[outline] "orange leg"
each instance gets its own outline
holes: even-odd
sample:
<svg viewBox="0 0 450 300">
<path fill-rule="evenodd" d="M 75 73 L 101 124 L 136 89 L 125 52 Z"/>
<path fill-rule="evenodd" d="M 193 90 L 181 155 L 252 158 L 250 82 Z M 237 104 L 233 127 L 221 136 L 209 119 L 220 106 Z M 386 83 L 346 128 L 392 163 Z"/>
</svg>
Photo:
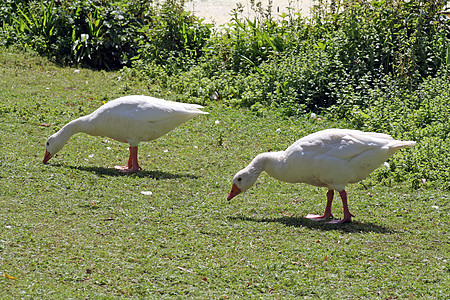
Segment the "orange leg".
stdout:
<svg viewBox="0 0 450 300">
<path fill-rule="evenodd" d="M 347 194 L 345 190 L 344 190 L 340 192 L 339 193 L 342 200 L 344 213 L 344 218 L 341 220 L 334 220 L 327 222 L 330 223 L 342 223 L 351 222 L 354 215 L 351 214 L 348 207 L 347 198 Z"/>
<path fill-rule="evenodd" d="M 332 203 L 334 195 L 334 190 L 328 190 L 327 195 L 327 203 L 325 211 L 323 215 L 319 215 L 309 214 L 305 217 L 307 218 L 316 221 L 326 220 L 333 217 L 331 210 L 332 208 Z"/>
<path fill-rule="evenodd" d="M 138 151 L 138 147 L 129 147 L 130 154 L 129 157 L 128 162 L 126 166 L 116 166 L 114 167 L 122 172 L 130 172 L 128 173 L 139 171 L 137 170 L 142 170 L 138 163 L 138 159 L 137 155 Z"/>
</svg>

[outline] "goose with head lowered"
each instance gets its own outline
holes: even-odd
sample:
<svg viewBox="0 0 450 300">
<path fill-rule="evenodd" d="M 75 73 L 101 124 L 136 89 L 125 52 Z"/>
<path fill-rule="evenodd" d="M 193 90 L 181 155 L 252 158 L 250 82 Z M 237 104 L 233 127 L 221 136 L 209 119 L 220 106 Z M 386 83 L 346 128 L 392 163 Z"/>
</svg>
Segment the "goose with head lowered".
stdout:
<svg viewBox="0 0 450 300">
<path fill-rule="evenodd" d="M 326 209 L 323 215 L 307 215 L 306 218 L 314 220 L 325 220 L 333 218 L 331 210 L 334 191 L 338 191 L 342 200 L 344 216 L 340 221 L 333 220 L 329 223 L 338 223 L 351 222 L 353 216 L 349 211 L 345 186 L 350 183 L 355 183 L 362 180 L 389 158 L 399 149 L 416 145 L 415 141 L 399 141 L 386 134 L 346 129 L 327 129 L 306 136 L 298 140 L 284 151 L 263 153 L 256 156 L 248 166 L 237 173 L 233 179 L 231 191 L 227 199 L 230 200 L 240 193 L 250 188 L 256 181 L 259 175 L 264 171 L 278 180 L 293 183 L 304 183 L 328 189 Z"/>
<path fill-rule="evenodd" d="M 132 95 L 118 98 L 106 103 L 90 114 L 76 119 L 67 124 L 57 132 L 47 139 L 45 155 L 43 161 L 44 164 L 59 151 L 60 151 L 71 136 L 79 132 L 83 132 L 95 136 L 105 136 L 124 143 L 128 143 L 130 152 L 128 162 L 126 166 L 116 166 L 115 168 L 125 172 L 134 172 L 142 169 L 138 163 L 138 144 L 142 141 L 148 141 L 156 139 L 162 136 L 181 124 L 199 115 L 208 113 L 201 110 L 202 106 L 195 104 L 181 103 L 140 95 Z"/>
</svg>

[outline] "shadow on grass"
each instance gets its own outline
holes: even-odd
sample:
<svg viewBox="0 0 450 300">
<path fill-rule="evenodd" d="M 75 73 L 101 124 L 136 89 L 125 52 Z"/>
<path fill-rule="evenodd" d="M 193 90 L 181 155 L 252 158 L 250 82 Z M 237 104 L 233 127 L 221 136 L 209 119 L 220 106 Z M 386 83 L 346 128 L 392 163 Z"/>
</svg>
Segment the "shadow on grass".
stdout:
<svg viewBox="0 0 450 300">
<path fill-rule="evenodd" d="M 313 221 L 309 219 L 302 217 L 290 216 L 286 216 L 270 218 L 264 218 L 240 216 L 229 216 L 228 218 L 232 220 L 250 221 L 253 222 L 269 223 L 274 222 L 283 224 L 288 226 L 301 227 L 306 227 L 326 231 L 333 231 L 331 230 L 339 231 L 347 233 L 362 233 L 366 232 L 385 233 L 390 233 L 391 230 L 381 226 L 375 224 L 369 223 L 362 223 L 355 221 L 351 223 L 337 224 L 329 224 L 323 221 Z"/>
<path fill-rule="evenodd" d="M 57 165 L 53 166 L 60 167 L 67 167 L 72 169 L 81 171 L 94 173 L 98 175 L 103 177 L 108 176 L 112 177 L 123 176 L 130 176 L 142 178 L 150 178 L 158 180 L 171 179 L 186 178 L 197 179 L 198 176 L 190 174 L 182 174 L 172 173 L 161 171 L 149 171 L 143 170 L 133 173 L 125 173 L 120 171 L 113 168 L 98 167 L 90 166 L 75 166 Z"/>
</svg>

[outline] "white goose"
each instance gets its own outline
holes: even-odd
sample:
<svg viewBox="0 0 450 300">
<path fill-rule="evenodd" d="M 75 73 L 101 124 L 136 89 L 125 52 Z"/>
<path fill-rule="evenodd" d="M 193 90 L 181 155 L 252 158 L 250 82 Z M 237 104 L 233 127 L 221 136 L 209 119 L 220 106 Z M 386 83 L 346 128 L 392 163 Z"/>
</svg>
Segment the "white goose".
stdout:
<svg viewBox="0 0 450 300">
<path fill-rule="evenodd" d="M 331 221 L 331 223 L 338 223 L 351 222 L 352 215 L 348 208 L 345 187 L 348 183 L 355 183 L 364 179 L 381 164 L 401 148 L 415 146 L 415 141 L 399 141 L 386 134 L 344 129 L 327 129 L 306 136 L 298 140 L 284 151 L 263 153 L 256 156 L 250 164 L 234 176 L 232 187 L 228 200 L 251 187 L 256 181 L 261 172 L 265 171 L 271 176 L 279 180 L 292 183 L 305 183 L 316 186 L 328 188 L 326 209 L 324 215 L 307 215 L 306 217 L 313 220 L 325 220 L 333 217 L 331 210 L 334 190 L 338 191 L 343 202 L 344 218 L 338 221 Z"/>
<path fill-rule="evenodd" d="M 116 168 L 124 172 L 133 172 L 143 169 L 139 166 L 137 155 L 139 142 L 153 140 L 158 138 L 172 130 L 179 125 L 199 115 L 208 113 L 200 110 L 202 106 L 194 104 L 181 103 L 140 95 L 134 95 L 117 98 L 103 105 L 92 113 L 74 120 L 70 122 L 57 132 L 47 139 L 45 155 L 43 161 L 44 165 L 56 153 L 61 150 L 70 137 L 76 133 L 82 132 L 95 136 L 106 136 L 123 143 L 128 143 L 130 146 L 130 153 L 127 165 L 123 167 L 117 165 Z"/>
</svg>

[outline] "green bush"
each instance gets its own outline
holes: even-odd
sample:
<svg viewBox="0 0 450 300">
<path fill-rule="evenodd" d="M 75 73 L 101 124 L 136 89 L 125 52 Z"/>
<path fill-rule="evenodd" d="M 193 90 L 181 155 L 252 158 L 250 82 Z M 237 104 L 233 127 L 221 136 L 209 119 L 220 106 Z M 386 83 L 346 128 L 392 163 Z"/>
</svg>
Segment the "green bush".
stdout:
<svg viewBox="0 0 450 300">
<path fill-rule="evenodd" d="M 450 31 L 448 19 L 438 13 L 438 9 L 444 5 L 446 1 L 433 1 L 436 5 L 432 5 L 432 1 L 414 1 L 410 2 L 398 1 L 371 2 L 353 3 L 341 11 L 329 26 L 333 24 L 332 30 L 338 29 L 337 34 L 333 32 L 327 33 L 332 42 L 328 45 L 330 56 L 339 58 L 348 69 L 358 76 L 370 72 L 381 70 L 385 73 L 394 74 L 405 79 L 420 75 L 419 79 L 436 73 L 446 56 Z"/>
<path fill-rule="evenodd" d="M 128 1 L 79 0 L 73 1 L 51 0 L 52 1 L 7 1 L 0 3 L 1 21 L 3 26 L 0 34 L 3 38 L 5 44 L 13 44 L 18 43 L 26 47 L 30 47 L 62 64 L 81 64 L 102 69 L 113 69 L 131 65 L 131 59 L 138 57 L 149 62 L 155 61 L 164 66 L 169 65 L 175 68 L 183 68 L 185 61 L 197 59 L 201 55 L 204 42 L 210 33 L 210 26 L 202 24 L 200 20 L 183 11 L 183 2 L 170 0 L 157 4 L 142 0 Z"/>
<path fill-rule="evenodd" d="M 180 70 L 187 70 L 203 53 L 205 44 L 211 33 L 211 29 L 212 25 L 203 24 L 201 19 L 196 18 L 183 9 L 184 1 L 168 0 L 154 7 L 152 13 L 145 18 L 144 25 L 138 29 L 139 33 L 135 39 L 135 43 L 138 48 L 138 58 L 150 64 L 154 62 L 162 66 L 170 73 L 176 73 Z"/>
<path fill-rule="evenodd" d="M 262 63 L 271 60 L 284 53 L 293 51 L 307 28 L 304 19 L 300 18 L 298 14 L 282 15 L 282 20 L 276 20 L 267 12 L 260 8 L 255 10 L 256 16 L 253 20 L 241 17 L 242 10 L 234 10 L 232 13 L 232 18 L 230 22 L 221 28 L 216 34 L 212 36 L 207 46 L 207 53 L 210 58 L 219 60 L 221 68 L 230 69 L 240 73 L 251 72 L 256 67 Z"/>
<path fill-rule="evenodd" d="M 2 35 L 7 37 L 8 43 L 18 43 L 30 47 L 62 64 L 83 64 L 97 68 L 116 68 L 128 63 L 128 59 L 136 54 L 136 50 L 133 46 L 133 29 L 141 23 L 135 14 L 146 9 L 144 2 L 140 3 L 127 4 L 117 1 L 111 3 L 99 0 L 90 0 L 66 1 L 56 0 L 42 1 L 8 1 L 0 5 L 1 9 L 6 12 L 7 17 L 3 17 L 3 30 Z M 12 38 L 17 34 L 21 38 Z"/>
<path fill-rule="evenodd" d="M 67 20 L 71 30 L 71 55 L 72 63 L 89 65 L 98 68 L 114 69 L 126 65 L 130 65 L 130 59 L 136 55 L 137 48 L 134 42 L 136 29 L 141 27 L 143 20 L 139 17 L 148 10 L 148 6 L 142 1 L 135 1 L 128 3 L 124 1 L 107 2 L 99 0 L 88 0 L 70 2 L 70 6 L 64 8 L 67 14 Z"/>
</svg>

